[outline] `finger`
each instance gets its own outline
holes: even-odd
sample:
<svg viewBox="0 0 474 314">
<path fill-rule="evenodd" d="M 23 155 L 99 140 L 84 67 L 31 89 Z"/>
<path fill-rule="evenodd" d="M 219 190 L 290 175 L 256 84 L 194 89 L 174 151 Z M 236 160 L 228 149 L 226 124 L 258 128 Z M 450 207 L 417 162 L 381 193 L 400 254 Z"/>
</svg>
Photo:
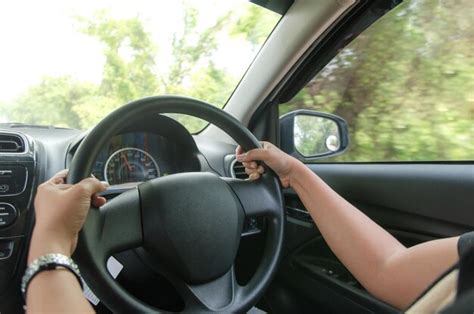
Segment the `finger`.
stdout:
<svg viewBox="0 0 474 314">
<path fill-rule="evenodd" d="M 57 188 L 60 190 L 67 190 L 69 189 L 74 185 L 70 184 L 57 184 L 56 187 Z"/>
<path fill-rule="evenodd" d="M 245 173 L 248 175 L 250 175 L 257 172 L 257 169 L 255 169 L 245 168 Z"/>
<path fill-rule="evenodd" d="M 252 161 L 250 162 L 243 162 L 244 167 L 251 169 L 256 169 L 258 166 L 256 162 Z"/>
<path fill-rule="evenodd" d="M 262 147 L 262 148 L 267 149 L 269 149 L 275 147 L 272 143 L 265 141 L 261 141 Z"/>
<path fill-rule="evenodd" d="M 253 173 L 249 175 L 249 179 L 252 181 L 254 181 L 260 178 L 260 174 L 258 172 L 254 172 L 256 173 Z"/>
<path fill-rule="evenodd" d="M 51 178 L 49 181 L 49 183 L 55 184 L 56 185 L 65 183 L 65 178 L 58 177 L 56 178 Z"/>
<path fill-rule="evenodd" d="M 72 188 L 81 189 L 86 192 L 92 196 L 94 194 L 105 191 L 108 186 L 108 185 L 94 178 L 90 177 L 85 179 L 84 179 Z"/>
<path fill-rule="evenodd" d="M 258 166 L 257 171 L 259 174 L 263 174 L 265 171 L 264 167 L 262 166 Z"/>
<path fill-rule="evenodd" d="M 241 162 L 253 161 L 257 160 L 264 161 L 268 158 L 269 154 L 268 150 L 266 149 L 253 149 L 244 154 L 241 154 L 236 156 L 237 160 Z"/>
<path fill-rule="evenodd" d="M 238 145 L 235 152 L 236 155 L 240 155 L 240 154 L 244 153 L 243 148 L 239 145 Z"/>
<path fill-rule="evenodd" d="M 91 202 L 94 207 L 98 208 L 104 205 L 107 201 L 105 198 L 96 194 L 95 193 L 92 197 L 92 201 Z"/>
<path fill-rule="evenodd" d="M 68 173 L 68 169 L 64 169 L 57 173 L 52 177 L 50 178 L 49 182 L 56 184 L 59 184 L 64 183 Z"/>
</svg>

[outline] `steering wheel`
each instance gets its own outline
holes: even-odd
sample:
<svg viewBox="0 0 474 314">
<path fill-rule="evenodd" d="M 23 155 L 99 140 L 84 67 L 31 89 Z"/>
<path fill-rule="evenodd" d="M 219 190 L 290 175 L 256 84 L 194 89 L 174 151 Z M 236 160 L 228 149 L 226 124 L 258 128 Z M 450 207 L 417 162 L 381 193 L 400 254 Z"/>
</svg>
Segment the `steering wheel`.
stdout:
<svg viewBox="0 0 474 314">
<path fill-rule="evenodd" d="M 141 184 L 136 188 L 120 194 L 99 209 L 91 208 L 79 237 L 79 243 L 74 256 L 87 283 L 98 297 L 114 312 L 160 312 L 160 310 L 145 303 L 129 293 L 110 276 L 106 267 L 106 261 L 113 254 L 128 249 L 139 248 L 165 271 L 165 275 L 176 288 L 184 301 L 184 312 L 243 312 L 255 305 L 266 289 L 275 273 L 281 252 L 284 228 L 284 214 L 282 193 L 278 180 L 271 171 L 267 172 L 256 182 L 221 177 L 212 173 L 182 173 L 154 179 Z M 171 96 L 159 96 L 141 99 L 130 103 L 109 114 L 86 136 L 78 148 L 69 167 L 68 182 L 74 184 L 90 176 L 96 157 L 101 149 L 113 135 L 118 134 L 131 119 L 159 113 L 179 113 L 191 115 L 205 120 L 224 130 L 246 150 L 261 147 L 256 138 L 231 115 L 206 103 L 190 98 Z M 263 216 L 267 218 L 267 229 L 265 247 L 261 261 L 254 275 L 246 285 L 242 286 L 237 283 L 233 266 L 239 244 L 245 217 Z"/>
</svg>

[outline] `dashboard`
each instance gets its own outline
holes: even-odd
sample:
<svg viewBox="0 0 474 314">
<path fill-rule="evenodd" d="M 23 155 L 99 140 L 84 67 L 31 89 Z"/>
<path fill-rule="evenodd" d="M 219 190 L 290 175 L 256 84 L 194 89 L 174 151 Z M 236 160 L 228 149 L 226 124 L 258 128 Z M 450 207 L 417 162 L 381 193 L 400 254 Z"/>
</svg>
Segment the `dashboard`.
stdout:
<svg viewBox="0 0 474 314">
<path fill-rule="evenodd" d="M 4 127 L 0 128 L 0 214 L 0 284 L 0 313 L 22 313 L 23 302 L 19 288 L 22 275 L 26 266 L 29 243 L 34 223 L 34 199 L 37 187 L 56 173 L 70 165 L 78 148 L 89 132 L 80 130 L 29 126 L 21 127 Z M 91 171 L 97 179 L 108 182 L 111 186 L 104 196 L 109 199 L 130 188 L 144 181 L 184 172 L 211 172 L 221 176 L 231 177 L 233 173 L 235 145 L 193 136 L 180 124 L 171 118 L 161 115 L 154 115 L 131 120 L 113 135 L 96 156 Z M 124 287 L 145 287 L 135 293 L 144 299 L 145 291 L 160 291 L 159 295 L 166 296 L 165 300 L 172 300 L 177 294 L 165 279 L 160 277 L 149 269 L 134 251 L 124 251 L 115 256 L 123 265 L 124 270 L 117 279 Z M 245 221 L 242 235 L 249 238 L 241 243 L 255 243 L 255 221 Z M 152 298 L 148 302 L 167 309 L 163 301 Z M 109 313 L 104 306 L 94 308 L 98 313 Z M 255 249 L 246 248 L 245 255 Z M 256 227 L 263 228 L 261 220 Z"/>
</svg>

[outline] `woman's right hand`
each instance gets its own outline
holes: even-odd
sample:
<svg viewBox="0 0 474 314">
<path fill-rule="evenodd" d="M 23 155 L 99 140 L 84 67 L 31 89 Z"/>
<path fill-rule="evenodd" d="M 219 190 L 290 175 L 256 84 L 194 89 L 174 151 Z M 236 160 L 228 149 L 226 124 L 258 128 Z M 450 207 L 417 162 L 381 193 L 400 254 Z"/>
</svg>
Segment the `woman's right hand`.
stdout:
<svg viewBox="0 0 474 314">
<path fill-rule="evenodd" d="M 66 184 L 67 170 L 63 170 L 39 186 L 35 201 L 35 210 L 36 220 L 30 247 L 29 261 L 47 253 L 60 253 L 69 256 L 74 252 L 77 242 L 78 235 L 84 223 L 91 204 L 95 207 L 100 207 L 106 203 L 106 199 L 96 194 L 105 190 L 108 186 L 91 177 L 85 179 L 74 185 Z"/>
<path fill-rule="evenodd" d="M 285 188 L 291 187 L 292 178 L 296 167 L 299 163 L 299 161 L 285 153 L 269 142 L 262 142 L 263 148 L 253 149 L 245 153 L 239 145 L 236 150 L 236 157 L 237 161 L 242 162 L 245 168 L 246 173 L 249 175 L 250 180 L 257 180 L 264 172 L 264 166 L 258 165 L 256 161 L 262 161 L 274 171 L 279 177 L 282 184 Z"/>
</svg>

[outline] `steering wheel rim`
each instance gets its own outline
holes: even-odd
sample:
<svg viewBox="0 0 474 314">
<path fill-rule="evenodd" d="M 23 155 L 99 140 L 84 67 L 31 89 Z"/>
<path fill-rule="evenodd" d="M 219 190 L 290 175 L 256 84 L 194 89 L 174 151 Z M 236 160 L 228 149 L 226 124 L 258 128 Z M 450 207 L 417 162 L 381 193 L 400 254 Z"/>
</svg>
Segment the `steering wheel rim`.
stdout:
<svg viewBox="0 0 474 314">
<path fill-rule="evenodd" d="M 140 203 L 159 203 L 161 199 L 151 195 L 155 192 L 174 186 L 188 186 L 189 190 L 196 188 L 197 184 L 190 183 L 195 175 L 195 182 L 205 182 L 236 201 L 229 205 L 229 210 L 222 219 L 228 219 L 229 225 L 236 224 L 235 231 L 242 227 L 242 217 L 263 215 L 267 217 L 267 237 L 264 252 L 259 267 L 248 284 L 242 287 L 236 283 L 233 265 L 227 270 L 228 259 L 235 258 L 236 250 L 229 253 L 221 270 L 209 269 L 209 275 L 194 282 L 191 274 L 186 280 L 173 272 L 169 272 L 171 283 L 181 287 L 181 295 L 185 301 L 185 311 L 216 311 L 239 312 L 249 310 L 264 293 L 276 270 L 280 258 L 283 239 L 284 219 L 283 200 L 278 179 L 268 170 L 258 182 L 251 182 L 234 179 L 224 178 L 202 173 L 174 175 L 164 178 L 158 178 L 142 184 L 140 188 L 121 194 L 100 209 L 91 208 L 80 236 L 78 246 L 74 256 L 86 281 L 102 301 L 115 312 L 161 312 L 130 294 L 110 277 L 105 266 L 106 259 L 114 253 L 126 249 L 140 247 L 149 248 L 153 246 L 151 239 L 157 232 L 148 231 L 145 221 L 152 221 L 157 215 Z M 203 119 L 222 129 L 246 150 L 260 147 L 260 144 L 250 131 L 241 125 L 239 121 L 227 113 L 204 102 L 190 98 L 174 96 L 156 96 L 137 100 L 119 108 L 102 120 L 84 139 L 78 148 L 69 167 L 68 183 L 74 184 L 89 176 L 96 158 L 100 150 L 112 136 L 119 133 L 131 119 L 150 114 L 177 113 L 186 114 Z M 126 222 L 134 226 L 117 231 L 117 225 Z M 216 226 L 215 232 L 228 232 Z M 201 215 L 207 215 L 211 218 L 207 211 L 201 211 Z M 235 235 L 228 233 L 230 238 Z M 142 197 L 148 197 L 145 202 Z"/>
</svg>

